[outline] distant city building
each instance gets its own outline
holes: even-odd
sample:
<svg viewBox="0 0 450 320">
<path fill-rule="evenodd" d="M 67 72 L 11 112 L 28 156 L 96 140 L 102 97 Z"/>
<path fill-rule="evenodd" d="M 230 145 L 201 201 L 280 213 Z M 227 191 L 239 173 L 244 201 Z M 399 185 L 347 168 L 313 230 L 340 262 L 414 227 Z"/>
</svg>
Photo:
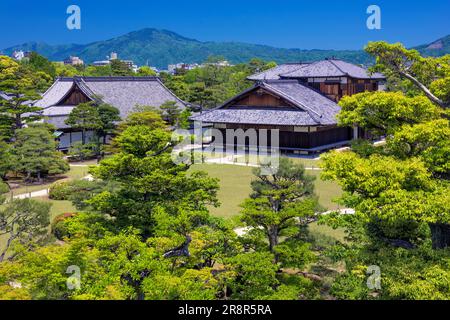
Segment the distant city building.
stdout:
<svg viewBox="0 0 450 320">
<path fill-rule="evenodd" d="M 64 61 L 65 66 L 66 65 L 70 65 L 74 66 L 79 65 L 83 65 L 84 63 L 84 61 L 78 57 L 76 56 L 71 56 Z"/>
<path fill-rule="evenodd" d="M 115 52 L 111 52 L 111 53 L 108 60 L 95 61 L 91 64 L 94 66 L 105 66 L 110 64 L 112 60 L 118 60 L 126 64 L 133 72 L 137 72 L 138 70 L 138 66 L 131 60 L 122 60 L 118 59 L 118 54 Z"/>
<path fill-rule="evenodd" d="M 24 58 L 28 58 L 30 56 L 31 52 L 25 52 L 21 50 L 17 51 L 14 51 L 11 55 L 12 58 L 18 61 L 20 61 L 24 59 Z"/>
<path fill-rule="evenodd" d="M 105 66 L 110 64 L 110 60 L 103 60 L 101 61 L 95 61 L 91 64 L 94 66 Z"/>
<path fill-rule="evenodd" d="M 224 60 L 222 61 L 199 64 L 195 63 L 189 64 L 190 63 L 185 63 L 169 64 L 168 67 L 168 72 L 172 74 L 176 74 L 178 69 L 179 72 L 180 71 L 187 71 L 192 70 L 196 68 L 203 68 L 207 66 L 214 66 L 223 67 L 234 66 L 227 61 L 228 60 Z"/>
<path fill-rule="evenodd" d="M 115 52 L 111 52 L 110 59 L 108 60 L 117 60 L 118 58 L 118 54 Z"/>
<path fill-rule="evenodd" d="M 177 72 L 177 70 L 181 70 L 186 71 L 194 69 L 200 67 L 200 65 L 196 63 L 192 64 L 184 63 L 179 63 L 175 64 L 172 64 L 168 65 L 168 72 L 172 74 L 176 74 Z"/>
<path fill-rule="evenodd" d="M 139 71 L 138 70 L 138 66 L 131 60 L 119 60 L 122 62 L 126 64 L 129 68 L 135 72 Z"/>
<path fill-rule="evenodd" d="M 226 60 L 222 60 L 224 61 L 220 61 L 211 63 L 205 63 L 200 66 L 203 67 L 208 65 L 211 65 L 221 67 L 225 67 L 234 66 L 231 64 Z"/>
</svg>

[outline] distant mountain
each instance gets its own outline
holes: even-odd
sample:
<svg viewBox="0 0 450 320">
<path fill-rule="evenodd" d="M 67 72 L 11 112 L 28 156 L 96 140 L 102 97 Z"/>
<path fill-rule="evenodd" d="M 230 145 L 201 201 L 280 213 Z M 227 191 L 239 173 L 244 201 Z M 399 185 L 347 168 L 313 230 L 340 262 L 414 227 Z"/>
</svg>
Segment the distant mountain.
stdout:
<svg viewBox="0 0 450 320">
<path fill-rule="evenodd" d="M 423 55 L 430 56 L 441 56 L 446 54 L 450 54 L 450 35 L 447 35 L 447 36 L 437 40 L 429 44 L 416 47 L 415 49 L 419 50 Z"/>
<path fill-rule="evenodd" d="M 164 69 L 167 65 L 180 62 L 191 63 L 202 63 L 211 55 L 221 55 L 233 63 L 246 62 L 255 57 L 279 63 L 302 61 L 313 61 L 331 57 L 343 59 L 353 63 L 366 64 L 371 63 L 372 59 L 363 50 L 309 50 L 277 48 L 269 46 L 235 42 L 204 42 L 187 38 L 170 31 L 148 28 L 130 33 L 109 40 L 96 42 L 84 45 L 73 44 L 63 45 L 50 45 L 43 43 L 32 42 L 19 45 L 2 50 L 4 54 L 10 54 L 15 50 L 36 51 L 53 61 L 61 61 L 71 55 L 78 56 L 88 63 L 98 60 L 103 60 L 113 51 L 119 53 L 119 58 L 132 60 L 139 65 L 147 64 Z M 417 47 L 425 54 L 435 56 L 450 53 L 449 43 L 450 35 L 427 45 Z"/>
</svg>

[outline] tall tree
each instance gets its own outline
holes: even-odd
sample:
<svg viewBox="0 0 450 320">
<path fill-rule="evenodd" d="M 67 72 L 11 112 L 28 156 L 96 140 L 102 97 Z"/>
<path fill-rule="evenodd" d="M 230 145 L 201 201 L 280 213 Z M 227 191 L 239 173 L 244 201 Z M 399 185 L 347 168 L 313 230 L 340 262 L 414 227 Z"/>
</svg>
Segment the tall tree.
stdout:
<svg viewBox="0 0 450 320">
<path fill-rule="evenodd" d="M 434 249 L 440 249 L 450 246 L 450 214 L 448 195 L 450 191 L 448 183 L 449 144 L 448 136 L 449 124 L 446 114 L 447 101 L 437 99 L 426 86 L 448 78 L 450 69 L 450 58 L 423 58 L 415 51 L 405 49 L 401 44 L 370 43 L 366 50 L 377 58 L 377 64 L 373 69 L 405 78 L 420 89 L 419 94 L 409 92 L 410 98 L 398 93 L 364 93 L 342 99 L 343 112 L 339 116 L 339 122 L 343 125 L 356 124 L 369 130 L 377 129 L 387 134 L 387 144 L 364 153 L 352 152 L 341 154 L 333 153 L 324 159 L 324 177 L 338 181 L 347 192 L 343 202 L 373 219 L 377 218 L 379 225 L 388 225 L 395 221 L 410 225 L 414 223 L 429 223 L 432 235 L 432 244 Z"/>
<path fill-rule="evenodd" d="M 56 143 L 54 137 L 46 126 L 38 125 L 37 124 L 29 127 L 18 130 L 16 140 L 14 143 L 14 170 L 25 174 L 27 182 L 28 181 L 35 177 L 36 177 L 40 183 L 42 179 L 45 175 L 54 174 L 60 174 L 68 171 L 69 167 L 66 161 L 62 158 L 62 154 L 56 151 Z"/>
<path fill-rule="evenodd" d="M 156 76 L 156 72 L 154 70 L 147 66 L 143 66 L 139 68 L 137 72 L 137 76 Z"/>
<path fill-rule="evenodd" d="M 98 115 L 99 113 L 100 127 L 97 129 L 97 133 L 100 138 L 103 139 L 103 144 L 107 143 L 106 142 L 106 137 L 111 134 L 112 134 L 117 124 L 121 119 L 120 115 L 120 111 L 115 107 L 107 104 L 102 103 L 97 107 Z"/>
<path fill-rule="evenodd" d="M 33 71 L 38 72 L 43 72 L 51 76 L 51 77 L 55 77 L 56 75 L 56 69 L 52 62 L 51 63 L 48 59 L 41 55 L 36 52 L 31 52 L 31 53 L 28 58 L 23 61 L 25 61 L 24 63 L 28 65 Z"/>
<path fill-rule="evenodd" d="M 16 130 L 21 129 L 25 123 L 33 122 L 42 119 L 42 115 L 38 115 L 41 108 L 30 105 L 32 102 L 41 98 L 37 91 L 37 77 L 32 74 L 26 67 L 17 63 L 9 57 L 0 56 L 0 91 L 2 91 L 9 97 L 6 99 L 0 99 L 0 114 L 4 115 L 0 124 L 0 128 L 4 132 L 0 132 L 0 135 L 9 139 L 13 138 Z"/>
<path fill-rule="evenodd" d="M 396 75 L 408 80 L 420 90 L 434 103 L 444 108 L 450 107 L 450 100 L 445 101 L 439 97 L 430 90 L 430 85 L 438 79 L 448 79 L 450 76 L 450 55 L 439 58 L 428 58 L 422 57 L 418 51 L 406 49 L 401 43 L 391 44 L 384 42 L 372 42 L 366 47 L 366 51 L 376 58 L 376 64 L 373 70 L 384 72 L 387 76 Z"/>
<path fill-rule="evenodd" d="M 5 181 L 7 173 L 11 170 L 13 164 L 12 147 L 11 145 L 6 143 L 6 142 L 0 140 L 0 179 Z"/>
<path fill-rule="evenodd" d="M 85 144 L 86 142 L 86 133 L 89 129 L 94 131 L 101 129 L 102 123 L 99 112 L 97 108 L 92 101 L 87 103 L 82 103 L 75 107 L 71 112 L 65 121 L 65 123 L 69 125 L 75 129 L 80 129 L 82 132 L 82 143 Z"/>
<path fill-rule="evenodd" d="M 89 203 L 97 210 L 109 214 L 114 217 L 117 224 L 121 226 L 131 225 L 139 229 L 147 237 L 154 232 L 155 218 L 155 212 L 162 208 L 170 214 L 175 215 L 180 212 L 180 206 L 188 207 L 193 211 L 200 211 L 205 210 L 207 204 L 217 204 L 216 194 L 218 186 L 216 181 L 199 172 L 187 173 L 189 166 L 182 164 L 175 164 L 171 157 L 171 134 L 166 129 L 154 128 L 141 124 L 128 126 L 113 141 L 119 152 L 112 157 L 102 161 L 98 167 L 92 169 L 92 174 L 99 179 L 120 183 L 123 187 L 114 191 L 106 191 L 94 197 Z"/>
<path fill-rule="evenodd" d="M 134 74 L 134 73 L 131 69 L 128 64 L 122 61 L 117 59 L 112 59 L 110 65 L 112 74 L 110 75 L 117 76 L 129 76 Z"/>
<path fill-rule="evenodd" d="M 251 198 L 245 201 L 243 205 L 241 220 L 247 226 L 253 228 L 252 233 L 264 233 L 269 246 L 270 252 L 274 254 L 277 263 L 281 251 L 276 251 L 279 246 L 281 237 L 289 237 L 298 233 L 299 226 L 305 225 L 315 220 L 315 213 L 319 208 L 316 197 L 314 195 L 314 177 L 306 174 L 304 167 L 300 164 L 294 164 L 289 158 L 280 158 L 279 166 L 276 169 L 267 164 L 265 169 L 271 171 L 271 175 L 266 175 L 262 168 L 253 169 L 257 179 L 251 182 L 253 191 Z M 288 240 L 283 245 L 289 245 Z"/>
<path fill-rule="evenodd" d="M 28 199 L 24 199 L 22 200 L 15 200 L 7 204 L 5 208 L 0 209 L 0 236 L 6 237 L 6 246 L 2 250 L 0 254 L 0 262 L 3 261 L 14 242 L 18 242 L 25 246 L 29 247 L 40 242 L 46 237 L 48 233 L 50 204 Z"/>
<path fill-rule="evenodd" d="M 180 108 L 177 106 L 175 101 L 167 101 L 160 106 L 160 108 L 162 112 L 162 117 L 170 126 L 174 126 L 178 124 L 179 119 L 181 112 Z"/>
</svg>

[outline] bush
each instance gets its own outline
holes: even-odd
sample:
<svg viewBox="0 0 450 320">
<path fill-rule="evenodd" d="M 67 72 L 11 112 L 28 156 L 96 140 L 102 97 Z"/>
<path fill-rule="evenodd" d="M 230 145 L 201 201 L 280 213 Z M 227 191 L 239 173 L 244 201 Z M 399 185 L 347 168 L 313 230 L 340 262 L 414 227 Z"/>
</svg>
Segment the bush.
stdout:
<svg viewBox="0 0 450 320">
<path fill-rule="evenodd" d="M 99 148 L 98 144 L 94 143 L 81 144 L 83 143 L 81 142 L 75 142 L 71 147 L 69 151 L 70 158 L 76 161 L 82 161 L 95 158 L 101 151 Z"/>
<path fill-rule="evenodd" d="M 71 192 L 72 192 L 72 189 L 69 182 L 59 182 L 52 184 L 49 190 L 49 198 L 53 200 L 68 200 Z"/>
<path fill-rule="evenodd" d="M 59 215 L 55 217 L 52 223 L 51 228 L 52 234 L 59 240 L 64 240 L 64 238 L 66 238 L 70 237 L 70 232 L 69 234 L 67 226 L 66 224 L 67 220 L 77 215 L 76 213 L 65 213 Z"/>
</svg>

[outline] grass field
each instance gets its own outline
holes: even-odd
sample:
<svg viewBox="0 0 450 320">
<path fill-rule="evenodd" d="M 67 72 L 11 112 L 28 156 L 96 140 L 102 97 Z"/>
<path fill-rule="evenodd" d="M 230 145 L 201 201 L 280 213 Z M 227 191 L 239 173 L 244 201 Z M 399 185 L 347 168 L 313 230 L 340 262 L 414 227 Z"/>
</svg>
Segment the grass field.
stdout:
<svg viewBox="0 0 450 320">
<path fill-rule="evenodd" d="M 217 216 L 226 217 L 231 217 L 237 215 L 240 210 L 239 205 L 248 197 L 251 192 L 250 182 L 254 179 L 252 172 L 252 167 L 234 165 L 218 164 L 198 164 L 191 167 L 191 170 L 199 170 L 207 172 L 211 177 L 220 178 L 220 189 L 218 193 L 218 198 L 222 205 L 218 208 L 211 208 L 211 213 Z M 322 181 L 320 178 L 320 171 L 307 170 L 309 174 L 316 176 L 315 187 L 316 185 L 316 192 L 319 197 L 319 201 L 322 206 L 330 210 L 338 208 L 336 204 L 331 201 L 342 194 L 342 190 L 335 182 Z"/>
<path fill-rule="evenodd" d="M 40 190 L 46 189 L 50 187 L 52 183 L 56 181 L 73 180 L 80 179 L 84 177 L 88 174 L 88 166 L 71 166 L 69 172 L 62 175 L 57 176 L 49 180 L 42 184 L 37 184 L 27 185 L 23 183 L 19 183 L 21 187 L 13 188 L 12 192 L 14 196 L 15 195 L 27 193 Z M 14 182 L 14 180 L 10 182 Z"/>
<path fill-rule="evenodd" d="M 220 179 L 220 189 L 218 193 L 218 197 L 221 204 L 218 208 L 211 207 L 210 212 L 214 215 L 226 218 L 230 218 L 239 214 L 240 210 L 239 205 L 248 197 L 251 192 L 250 182 L 254 179 L 252 172 L 252 167 L 234 165 L 216 164 L 198 164 L 191 167 L 191 170 L 199 170 L 207 172 L 210 176 Z M 335 182 L 324 181 L 320 179 L 320 171 L 316 171 L 308 170 L 307 172 L 316 177 L 315 186 L 315 191 L 319 198 L 319 203 L 325 208 L 329 210 L 337 209 L 338 205 L 331 200 L 342 195 L 342 190 Z M 343 229 L 337 229 L 335 230 L 330 227 L 314 223 L 309 224 L 308 228 L 311 235 L 315 238 L 329 237 L 336 240 L 343 241 L 345 234 Z M 303 161 L 306 159 L 294 160 L 301 161 L 307 167 L 309 166 Z"/>
<path fill-rule="evenodd" d="M 22 187 L 13 189 L 13 195 L 21 194 L 36 191 L 45 189 L 50 187 L 50 186 L 54 181 L 73 180 L 79 179 L 85 177 L 88 173 L 88 167 L 80 166 L 70 167 L 70 171 L 63 175 L 59 176 L 51 182 L 39 185 L 22 186 Z M 46 197 L 41 198 L 32 198 L 40 201 L 50 202 L 52 206 L 50 210 L 50 220 L 51 222 L 56 215 L 63 213 L 74 212 L 75 209 L 70 201 L 58 201 L 50 200 Z M 0 236 L 0 251 L 4 248 L 5 244 L 5 240 L 6 236 Z"/>
<path fill-rule="evenodd" d="M 211 207 L 210 210 L 213 215 L 226 218 L 230 218 L 239 214 L 240 210 L 240 204 L 250 195 L 251 191 L 250 183 L 254 178 L 252 171 L 252 167 L 222 164 L 197 164 L 192 166 L 190 170 L 199 170 L 207 172 L 210 176 L 220 179 L 220 188 L 218 192 L 218 197 L 221 204 L 218 208 Z M 341 189 L 335 182 L 322 181 L 320 178 L 320 171 L 307 170 L 309 174 L 316 176 L 315 187 L 316 185 L 316 192 L 319 197 L 319 201 L 322 206 L 330 210 L 338 208 L 336 204 L 331 201 L 342 193 Z M 76 211 L 70 201 L 55 201 L 45 197 L 34 199 L 52 203 L 51 212 L 51 220 L 59 214 L 72 212 Z M 326 226 L 320 226 L 313 222 L 309 227 L 311 233 L 325 235 L 339 240 L 343 239 L 343 230 L 334 230 Z M 88 167 L 71 167 L 71 171 L 64 176 L 63 179 L 78 179 L 87 175 Z M 20 189 L 15 189 L 14 194 L 24 193 L 47 188 L 51 184 L 45 185 L 24 187 Z M 310 167 L 318 161 L 313 160 L 298 158 L 293 160 L 301 162 L 307 167 Z M 0 236 L 0 250 L 4 244 L 4 240 Z"/>
</svg>

